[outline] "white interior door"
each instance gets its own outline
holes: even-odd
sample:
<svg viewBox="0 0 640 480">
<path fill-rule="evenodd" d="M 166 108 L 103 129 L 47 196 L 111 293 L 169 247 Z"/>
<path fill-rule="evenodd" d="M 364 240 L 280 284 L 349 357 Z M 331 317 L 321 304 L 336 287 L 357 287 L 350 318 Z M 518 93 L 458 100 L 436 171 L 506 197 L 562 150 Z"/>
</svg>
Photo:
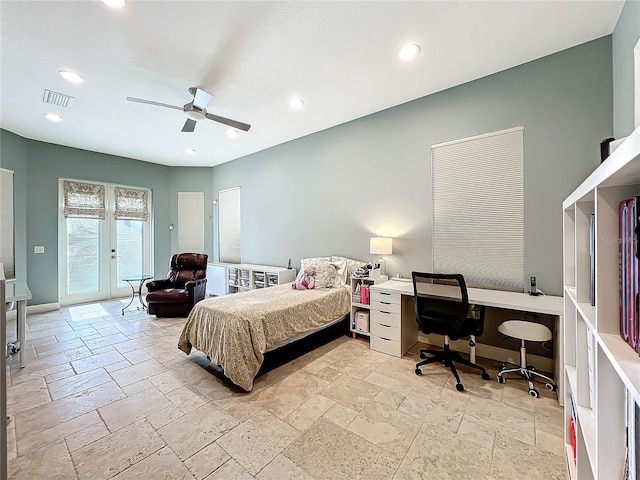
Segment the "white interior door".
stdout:
<svg viewBox="0 0 640 480">
<path fill-rule="evenodd" d="M 204 253 L 204 192 L 178 192 L 178 253 Z"/>
</svg>

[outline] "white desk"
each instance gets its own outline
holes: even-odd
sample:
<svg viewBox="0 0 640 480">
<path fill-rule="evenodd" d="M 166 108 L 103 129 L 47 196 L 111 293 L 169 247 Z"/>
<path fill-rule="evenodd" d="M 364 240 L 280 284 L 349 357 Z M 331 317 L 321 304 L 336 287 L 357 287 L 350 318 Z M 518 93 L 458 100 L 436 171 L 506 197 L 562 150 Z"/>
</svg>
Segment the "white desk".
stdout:
<svg viewBox="0 0 640 480">
<path fill-rule="evenodd" d="M 554 374 L 556 382 L 559 402 L 563 404 L 564 394 L 563 353 L 563 341 L 562 337 L 564 316 L 564 304 L 563 297 L 544 295 L 534 296 L 524 293 L 474 288 L 467 289 L 470 304 L 526 312 L 546 314 L 556 316 L 558 320 L 554 344 L 555 353 L 554 366 Z M 371 293 L 394 295 L 398 294 L 404 297 L 413 297 L 413 286 L 412 282 L 390 280 L 370 286 Z M 433 284 L 422 284 L 421 288 L 429 295 L 440 298 L 460 299 L 459 290 L 456 286 Z M 402 317 L 400 324 L 401 329 L 412 323 L 415 325 L 415 313 L 411 322 Z M 409 309 L 405 308 L 401 310 L 403 317 L 408 314 Z M 404 337 L 406 332 L 400 331 L 400 337 Z M 413 342 L 417 342 L 417 333 Z"/>
<path fill-rule="evenodd" d="M 17 282 L 12 280 L 6 282 L 6 288 L 5 293 L 6 295 L 5 302 L 16 302 L 18 339 L 20 347 L 19 355 L 20 357 L 20 368 L 25 367 L 26 349 L 26 301 L 31 299 L 32 297 L 31 293 L 26 283 L 22 282 Z"/>
</svg>

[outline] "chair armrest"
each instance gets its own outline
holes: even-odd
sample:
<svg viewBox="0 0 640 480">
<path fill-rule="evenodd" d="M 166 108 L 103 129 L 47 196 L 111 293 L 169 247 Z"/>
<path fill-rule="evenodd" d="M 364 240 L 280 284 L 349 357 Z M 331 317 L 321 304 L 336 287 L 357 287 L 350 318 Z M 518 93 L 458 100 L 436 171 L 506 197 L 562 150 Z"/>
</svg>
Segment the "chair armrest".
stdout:
<svg viewBox="0 0 640 480">
<path fill-rule="evenodd" d="M 172 288 L 173 285 L 169 279 L 160 279 L 158 280 L 153 280 L 145 284 L 148 292 L 151 292 L 165 289 Z"/>
<path fill-rule="evenodd" d="M 188 292 L 190 298 L 193 305 L 206 297 L 206 288 L 207 278 L 197 280 L 185 282 L 185 288 Z"/>
</svg>

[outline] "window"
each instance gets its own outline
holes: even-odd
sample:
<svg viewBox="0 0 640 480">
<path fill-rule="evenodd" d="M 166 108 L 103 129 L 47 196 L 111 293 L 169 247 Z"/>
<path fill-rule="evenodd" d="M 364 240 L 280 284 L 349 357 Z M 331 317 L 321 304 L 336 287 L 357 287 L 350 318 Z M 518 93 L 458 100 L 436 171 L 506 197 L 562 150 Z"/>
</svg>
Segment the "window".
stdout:
<svg viewBox="0 0 640 480">
<path fill-rule="evenodd" d="M 3 265 L 6 279 L 10 279 L 15 278 L 14 237 L 14 172 L 0 168 L 0 261 Z"/>
<path fill-rule="evenodd" d="M 524 197 L 523 174 L 523 126 L 511 129 L 431 146 L 432 174 L 433 267 L 436 273 L 462 273 L 469 285 L 482 287 L 524 291 Z"/>
</svg>

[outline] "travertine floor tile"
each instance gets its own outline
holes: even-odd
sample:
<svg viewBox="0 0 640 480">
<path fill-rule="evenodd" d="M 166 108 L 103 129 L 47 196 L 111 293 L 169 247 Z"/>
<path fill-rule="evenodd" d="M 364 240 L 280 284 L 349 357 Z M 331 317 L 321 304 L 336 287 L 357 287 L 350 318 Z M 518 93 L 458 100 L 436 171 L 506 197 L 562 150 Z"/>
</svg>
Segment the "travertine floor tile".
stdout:
<svg viewBox="0 0 640 480">
<path fill-rule="evenodd" d="M 152 359 L 111 372 L 111 375 L 116 382 L 121 386 L 126 386 L 165 371 L 166 367 L 156 360 Z"/>
<path fill-rule="evenodd" d="M 530 411 L 510 406 L 502 402 L 498 402 L 491 400 L 471 397 L 466 410 L 464 414 L 464 418 L 476 424 L 519 440 L 531 445 L 535 445 L 535 439 L 534 414 Z"/>
<path fill-rule="evenodd" d="M 481 447 L 458 435 L 452 435 L 450 430 L 439 425 L 424 424 L 395 475 L 394 479 L 400 480 L 411 479 L 467 479 L 472 480 L 488 478 L 491 463 L 491 449 Z"/>
<path fill-rule="evenodd" d="M 351 480 L 355 478 L 374 480 L 390 479 L 397 468 L 400 461 L 381 448 L 374 445 L 358 436 L 339 427 L 326 419 L 320 418 L 282 453 L 293 462 L 318 480 Z"/>
<path fill-rule="evenodd" d="M 101 416 L 109 430 L 113 432 L 138 421 L 171 405 L 171 402 L 160 392 L 156 388 L 151 388 L 133 395 L 111 403 L 98 409 Z"/>
<path fill-rule="evenodd" d="M 60 424 L 81 415 L 125 397 L 124 393 L 113 381 L 46 404 L 21 413 L 15 416 L 17 438 L 19 440 Z"/>
<path fill-rule="evenodd" d="M 299 435 L 298 431 L 268 412 L 264 411 L 253 416 L 217 440 L 218 444 L 228 453 L 246 470 L 251 474 L 255 475 L 274 458 Z"/>
<path fill-rule="evenodd" d="M 51 402 L 51 398 L 45 381 L 43 377 L 21 383 L 19 386 L 7 387 L 7 414 L 11 416 L 20 413 L 47 403 Z"/>
<path fill-rule="evenodd" d="M 379 387 L 363 380 L 352 377 L 344 376 L 337 379 L 327 387 L 321 391 L 323 395 L 352 409 L 357 411 L 361 411 L 382 389 Z"/>
<path fill-rule="evenodd" d="M 104 422 L 100 421 L 84 429 L 65 437 L 65 441 L 70 452 L 75 451 L 100 439 L 110 434 L 105 425 Z"/>
<path fill-rule="evenodd" d="M 549 453 L 538 448 L 497 432 L 491 467 L 491 479 L 501 479 L 526 478 L 532 480 L 565 479 L 565 461 L 563 457 Z"/>
<path fill-rule="evenodd" d="M 94 370 L 52 382 L 47 384 L 53 400 L 56 400 L 70 395 L 87 389 L 96 386 L 112 381 L 112 379 L 108 373 L 102 367 Z"/>
<path fill-rule="evenodd" d="M 299 430 L 304 430 L 312 425 L 314 421 L 321 417 L 325 412 L 335 404 L 335 401 L 318 394 L 315 394 L 310 398 L 297 409 L 287 416 L 285 419 L 289 424 Z"/>
<path fill-rule="evenodd" d="M 451 392 L 443 389 L 440 394 L 425 388 L 415 388 L 407 396 L 398 409 L 399 411 L 412 416 L 425 423 L 442 426 L 454 432 L 457 431 L 469 401 L 470 395 L 455 391 Z"/>
<path fill-rule="evenodd" d="M 64 441 L 60 440 L 55 443 L 33 452 L 28 455 L 17 457 L 8 463 L 8 477 L 15 480 L 30 479 L 65 480 L 75 479 L 76 478 L 72 463 Z"/>
<path fill-rule="evenodd" d="M 231 457 L 216 443 L 212 443 L 201 450 L 183 462 L 185 465 L 198 480 L 202 480 L 217 469 L 227 461 Z"/>
<path fill-rule="evenodd" d="M 350 408 L 338 403 L 337 403 L 329 409 L 322 417 L 331 421 L 342 428 L 346 428 L 349 423 L 358 415 L 358 412 Z"/>
<path fill-rule="evenodd" d="M 96 411 L 91 411 L 84 414 L 31 436 L 25 438 L 18 441 L 18 451 L 19 455 L 27 455 L 32 451 L 39 449 L 47 445 L 54 443 L 67 436 L 75 433 L 95 423 L 102 422 Z"/>
<path fill-rule="evenodd" d="M 303 371 L 299 371 L 292 374 L 281 381 L 265 389 L 259 396 L 256 403 L 264 409 L 269 411 L 280 418 L 285 418 L 304 403 L 315 393 L 319 392 L 328 386 L 328 382 L 308 373 Z"/>
<path fill-rule="evenodd" d="M 158 431 L 170 446 L 183 461 L 190 457 L 197 452 L 237 426 L 239 422 L 234 418 L 221 409 L 211 404 L 207 404 L 180 418 L 162 427 Z"/>
<path fill-rule="evenodd" d="M 171 449 L 166 447 L 149 456 L 115 476 L 112 480 L 138 480 L 142 479 L 165 480 L 193 480 L 193 476 Z"/>
<path fill-rule="evenodd" d="M 223 465 L 221 467 L 205 478 L 205 480 L 252 480 L 255 478 L 245 470 L 236 462 L 232 458 Z"/>
<path fill-rule="evenodd" d="M 103 354 L 95 355 L 79 360 L 70 362 L 77 373 L 83 373 L 94 369 L 125 360 L 125 358 L 116 351 L 111 351 Z"/>
<path fill-rule="evenodd" d="M 282 455 L 279 455 L 263 469 L 260 472 L 255 478 L 259 480 L 316 480 L 312 476 L 296 465 L 288 458 Z"/>
<path fill-rule="evenodd" d="M 166 445 L 161 436 L 144 420 L 100 439 L 71 453 L 80 480 L 97 480 L 110 478 L 158 451 Z"/>
</svg>

